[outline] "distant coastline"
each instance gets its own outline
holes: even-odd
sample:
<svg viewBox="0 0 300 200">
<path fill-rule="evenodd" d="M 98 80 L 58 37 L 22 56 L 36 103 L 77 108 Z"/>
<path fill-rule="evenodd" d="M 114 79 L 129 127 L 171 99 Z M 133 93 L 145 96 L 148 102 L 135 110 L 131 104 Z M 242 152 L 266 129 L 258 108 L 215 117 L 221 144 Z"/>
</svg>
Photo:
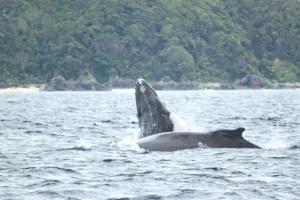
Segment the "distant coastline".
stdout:
<svg viewBox="0 0 300 200">
<path fill-rule="evenodd" d="M 272 84 L 265 87 L 256 88 L 252 88 L 225 83 L 210 83 L 188 82 L 182 82 L 178 83 L 174 82 L 164 82 L 158 81 L 160 82 L 153 82 L 151 83 L 156 90 L 249 90 L 272 89 L 276 90 L 285 89 L 300 89 L 300 82 L 294 83 L 284 83 Z M 31 85 L 24 85 L 8 87 L 4 87 L 0 88 L 0 93 L 10 93 L 43 92 L 41 91 L 47 92 L 44 85 L 29 84 Z M 121 92 L 134 91 L 135 85 L 117 85 L 113 86 L 106 83 L 106 89 L 94 90 L 85 89 L 77 90 L 63 90 L 66 91 L 110 91 Z M 52 90 L 55 91 L 62 91 L 60 90 Z"/>
<path fill-rule="evenodd" d="M 22 92 L 37 92 L 41 91 L 44 86 L 45 85 L 37 85 L 31 84 L 29 85 L 25 85 L 27 86 L 21 85 L 23 86 L 19 85 L 21 86 L 6 87 L 0 88 L 0 93 L 5 93 Z"/>
</svg>

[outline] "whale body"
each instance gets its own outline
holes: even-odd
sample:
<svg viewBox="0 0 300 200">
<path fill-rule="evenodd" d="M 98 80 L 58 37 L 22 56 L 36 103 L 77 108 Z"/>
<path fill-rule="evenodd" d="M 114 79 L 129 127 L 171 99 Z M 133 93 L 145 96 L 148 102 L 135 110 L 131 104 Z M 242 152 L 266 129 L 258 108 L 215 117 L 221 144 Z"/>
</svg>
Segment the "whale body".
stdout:
<svg viewBox="0 0 300 200">
<path fill-rule="evenodd" d="M 242 136 L 242 132 L 246 129 L 242 128 L 239 128 L 234 130 L 219 130 L 211 132 L 206 133 L 192 132 L 171 132 L 161 133 L 143 138 L 138 140 L 137 143 L 139 147 L 144 149 L 148 151 L 173 151 L 180 150 L 197 148 L 201 147 L 218 148 L 260 148 L 260 147 L 246 140 Z"/>
<path fill-rule="evenodd" d="M 135 92 L 136 100 L 137 116 L 141 132 L 139 140 L 137 142 L 140 148 L 151 151 L 171 151 L 195 148 L 199 147 L 222 148 L 261 148 L 243 138 L 242 134 L 245 130 L 244 128 L 240 128 L 232 130 L 226 129 L 204 133 L 184 131 L 180 131 L 176 130 L 176 125 L 171 113 L 161 101 L 152 86 L 143 79 L 139 78 L 136 83 L 136 87 Z"/>
</svg>

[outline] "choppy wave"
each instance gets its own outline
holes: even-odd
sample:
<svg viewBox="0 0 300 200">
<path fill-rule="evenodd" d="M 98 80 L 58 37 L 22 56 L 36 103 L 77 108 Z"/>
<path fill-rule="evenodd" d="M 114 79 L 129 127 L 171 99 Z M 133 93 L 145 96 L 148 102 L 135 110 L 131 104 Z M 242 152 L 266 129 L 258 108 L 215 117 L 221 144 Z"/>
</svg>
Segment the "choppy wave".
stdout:
<svg viewBox="0 0 300 200">
<path fill-rule="evenodd" d="M 1 146 L 0 151 L 0 199 L 64 199 L 173 199 L 299 199 L 300 183 L 299 159 L 300 147 L 299 133 L 300 127 L 299 119 L 300 107 L 300 94 L 292 90 L 276 91 L 159 91 L 159 95 L 167 104 L 168 108 L 182 118 L 194 131 L 205 132 L 227 128 L 245 127 L 244 138 L 264 148 L 262 149 L 192 149 L 173 152 L 146 152 L 139 148 L 133 135 L 139 131 L 136 116 L 134 93 L 121 91 L 107 92 L 39 93 L 13 94 L 0 93 L 0 120 L 1 124 L 0 135 Z"/>
</svg>

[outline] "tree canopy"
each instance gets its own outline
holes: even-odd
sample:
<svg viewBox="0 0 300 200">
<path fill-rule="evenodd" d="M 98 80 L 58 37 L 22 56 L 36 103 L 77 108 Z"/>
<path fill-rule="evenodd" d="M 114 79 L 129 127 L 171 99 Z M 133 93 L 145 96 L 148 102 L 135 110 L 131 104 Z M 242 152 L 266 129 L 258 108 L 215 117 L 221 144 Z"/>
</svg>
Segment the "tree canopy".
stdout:
<svg viewBox="0 0 300 200">
<path fill-rule="evenodd" d="M 0 5 L 0 82 L 15 83 L 47 83 L 53 76 L 61 75 L 67 79 L 77 78 L 82 71 L 87 69 L 93 72 L 96 79 L 101 82 L 106 82 L 111 75 L 122 77 L 136 78 L 141 76 L 151 80 L 158 80 L 167 76 L 176 81 L 192 80 L 204 82 L 212 81 L 225 82 L 232 81 L 243 76 L 248 72 L 265 77 L 271 81 L 280 82 L 291 82 L 300 81 L 300 0 L 231 0 L 227 1 L 213 0 L 1 0 Z"/>
</svg>

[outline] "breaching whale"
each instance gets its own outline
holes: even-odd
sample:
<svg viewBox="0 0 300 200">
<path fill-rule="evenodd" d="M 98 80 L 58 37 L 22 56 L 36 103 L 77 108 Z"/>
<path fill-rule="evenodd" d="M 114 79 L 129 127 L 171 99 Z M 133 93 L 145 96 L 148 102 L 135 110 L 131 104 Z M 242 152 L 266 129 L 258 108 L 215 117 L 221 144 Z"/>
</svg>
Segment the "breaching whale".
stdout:
<svg viewBox="0 0 300 200">
<path fill-rule="evenodd" d="M 136 100 L 137 116 L 139 124 L 141 131 L 141 138 L 145 137 L 159 133 L 166 132 L 172 132 L 174 129 L 174 125 L 170 118 L 170 113 L 165 107 L 159 99 L 157 94 L 150 84 L 148 84 L 144 79 L 138 78 L 136 85 L 135 94 Z"/>
<path fill-rule="evenodd" d="M 244 128 L 240 128 L 233 130 L 220 130 L 204 133 L 184 131 L 178 131 L 175 129 L 176 125 L 173 120 L 171 114 L 160 100 L 152 86 L 143 79 L 137 79 L 135 93 L 136 99 L 137 117 L 139 122 L 139 126 L 141 131 L 140 138 L 137 142 L 140 148 L 151 151 L 173 151 L 194 148 L 196 148 L 200 146 L 214 148 L 260 148 L 260 147 L 244 139 L 242 135 L 245 129 Z"/>
</svg>

